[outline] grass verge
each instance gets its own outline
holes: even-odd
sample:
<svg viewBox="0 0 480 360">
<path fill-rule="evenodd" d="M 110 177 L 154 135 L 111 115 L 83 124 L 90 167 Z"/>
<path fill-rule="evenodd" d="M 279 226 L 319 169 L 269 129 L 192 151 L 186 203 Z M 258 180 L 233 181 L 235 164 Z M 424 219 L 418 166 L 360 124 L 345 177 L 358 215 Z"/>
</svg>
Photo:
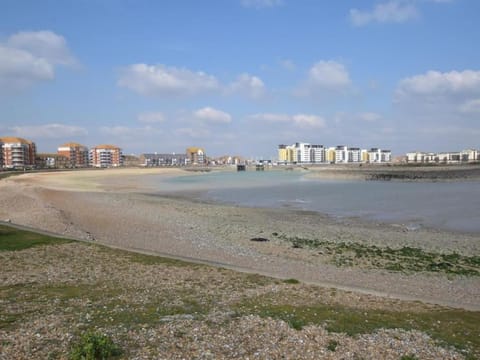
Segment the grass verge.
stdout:
<svg viewBox="0 0 480 360">
<path fill-rule="evenodd" d="M 37 246 L 61 244 L 71 242 L 71 240 L 56 238 L 28 231 L 20 230 L 8 226 L 0 225 L 0 251 L 17 251 L 26 249 Z"/>
</svg>

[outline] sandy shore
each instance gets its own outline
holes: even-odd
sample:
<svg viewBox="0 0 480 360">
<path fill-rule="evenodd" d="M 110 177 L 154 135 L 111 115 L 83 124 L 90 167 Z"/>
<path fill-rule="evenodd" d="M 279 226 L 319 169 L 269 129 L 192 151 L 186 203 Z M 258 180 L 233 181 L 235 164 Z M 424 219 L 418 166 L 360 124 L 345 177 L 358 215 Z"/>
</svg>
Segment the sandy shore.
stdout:
<svg viewBox="0 0 480 360">
<path fill-rule="evenodd" d="M 296 278 L 306 282 L 395 298 L 421 301 L 480 311 L 480 277 L 450 276 L 439 273 L 418 272 L 409 274 L 357 267 L 338 267 L 328 262 L 317 250 L 295 249 L 271 234 L 275 233 L 290 237 L 315 238 L 335 242 L 347 242 L 396 248 L 408 246 L 436 252 L 480 255 L 480 236 L 425 229 L 410 232 L 399 226 L 362 222 L 353 218 L 339 222 L 321 214 L 280 209 L 253 209 L 202 203 L 183 198 L 146 195 L 150 191 L 140 179 L 151 174 L 162 174 L 166 177 L 187 174 L 181 169 L 115 169 L 111 170 L 34 174 L 5 179 L 0 182 L 0 220 L 8 219 L 14 223 L 84 239 L 91 239 L 122 248 L 143 250 L 160 254 L 201 260 L 244 271 L 248 271 L 285 278 Z M 267 237 L 269 242 L 252 242 L 253 237 Z"/>
</svg>

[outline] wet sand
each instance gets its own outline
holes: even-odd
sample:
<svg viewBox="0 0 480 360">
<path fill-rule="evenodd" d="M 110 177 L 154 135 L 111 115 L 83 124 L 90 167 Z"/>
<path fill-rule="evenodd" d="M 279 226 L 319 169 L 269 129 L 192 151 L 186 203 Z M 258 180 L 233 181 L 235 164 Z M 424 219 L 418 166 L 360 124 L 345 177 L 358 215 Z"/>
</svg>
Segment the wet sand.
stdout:
<svg viewBox="0 0 480 360">
<path fill-rule="evenodd" d="M 480 311 L 480 277 L 450 276 L 439 273 L 403 273 L 353 267 L 338 267 L 328 262 L 317 251 L 306 249 L 294 249 L 271 235 L 276 233 L 291 237 L 315 238 L 335 242 L 349 242 L 395 248 L 409 246 L 435 252 L 449 253 L 454 252 L 470 256 L 480 254 L 480 235 L 455 233 L 431 229 L 407 231 L 401 226 L 366 222 L 355 219 L 334 220 L 322 214 L 281 209 L 253 209 L 191 201 L 188 196 L 149 196 L 153 189 L 146 187 L 142 177 L 159 174 L 168 177 L 192 174 L 179 169 L 111 169 L 111 170 L 29 174 L 0 181 L 0 220 L 8 219 L 13 223 L 27 226 L 81 239 L 92 240 L 117 247 L 200 261 L 239 270 L 286 278 L 294 278 L 310 283 L 401 299 L 415 300 Z M 249 240 L 255 237 L 265 237 L 271 241 L 258 243 Z"/>
</svg>

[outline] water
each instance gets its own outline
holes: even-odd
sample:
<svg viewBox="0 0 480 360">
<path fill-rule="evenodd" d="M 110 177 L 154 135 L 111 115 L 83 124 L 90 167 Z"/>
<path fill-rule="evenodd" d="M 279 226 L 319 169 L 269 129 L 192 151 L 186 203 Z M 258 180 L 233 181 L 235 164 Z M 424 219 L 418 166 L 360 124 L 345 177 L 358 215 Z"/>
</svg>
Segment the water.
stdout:
<svg viewBox="0 0 480 360">
<path fill-rule="evenodd" d="M 307 179 L 299 172 L 277 171 L 266 171 L 264 172 L 223 172 L 181 177 L 168 180 L 166 185 L 172 190 L 202 190 L 201 198 L 212 201 L 251 207 L 286 208 L 317 211 L 336 217 L 360 217 L 366 219 L 405 224 L 410 230 L 425 226 L 458 231 L 480 232 L 480 181 L 464 182 L 391 182 L 348 180 L 329 180 Z"/>
</svg>

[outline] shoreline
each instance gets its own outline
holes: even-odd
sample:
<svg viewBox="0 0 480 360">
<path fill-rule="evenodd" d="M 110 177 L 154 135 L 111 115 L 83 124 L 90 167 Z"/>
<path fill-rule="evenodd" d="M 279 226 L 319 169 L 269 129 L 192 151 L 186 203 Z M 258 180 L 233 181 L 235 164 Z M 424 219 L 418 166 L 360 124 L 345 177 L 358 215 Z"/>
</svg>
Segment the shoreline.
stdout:
<svg viewBox="0 0 480 360">
<path fill-rule="evenodd" d="M 391 296 L 398 298 L 412 299 L 480 311 L 480 277 L 456 276 L 452 278 L 442 274 L 420 273 L 407 274 L 357 267 L 337 267 L 326 262 L 324 256 L 307 249 L 293 249 L 285 243 L 272 237 L 273 233 L 310 238 L 320 238 L 337 242 L 346 241 L 373 246 L 393 247 L 410 246 L 430 251 L 471 255 L 480 254 L 479 236 L 474 234 L 459 234 L 433 229 L 422 229 L 408 233 L 395 226 L 376 223 L 369 223 L 356 219 L 343 219 L 340 223 L 327 216 L 311 212 L 289 213 L 288 220 L 283 209 L 246 208 L 193 201 L 181 198 L 144 195 L 135 188 L 135 171 L 123 172 L 114 182 L 110 191 L 102 190 L 98 183 L 110 183 L 112 171 L 101 179 L 69 179 L 41 177 L 19 177 L 0 182 L 2 189 L 0 197 L 0 219 L 6 219 L 7 209 L 12 208 L 10 222 L 46 230 L 61 235 L 84 239 L 91 237 L 100 243 L 125 249 L 130 249 L 219 263 L 245 270 L 281 278 L 296 278 L 305 282 Z M 270 238 L 268 243 L 254 243 L 249 239 L 260 236 Z M 164 176 L 176 176 L 179 174 L 167 171 Z M 78 188 L 73 187 L 80 181 L 85 183 Z"/>
</svg>

